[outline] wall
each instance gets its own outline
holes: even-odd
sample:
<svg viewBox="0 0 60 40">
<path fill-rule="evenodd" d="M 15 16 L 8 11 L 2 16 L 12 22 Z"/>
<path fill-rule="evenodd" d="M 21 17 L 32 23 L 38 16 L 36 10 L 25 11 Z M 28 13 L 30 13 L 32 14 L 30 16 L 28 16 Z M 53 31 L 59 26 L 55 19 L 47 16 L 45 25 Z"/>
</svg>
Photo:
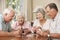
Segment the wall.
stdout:
<svg viewBox="0 0 60 40">
<path fill-rule="evenodd" d="M 40 7 L 44 8 L 47 4 L 52 3 L 56 3 L 59 10 L 60 12 L 60 0 L 33 0 L 33 10 L 37 7 L 39 6 Z M 33 13 L 33 19 L 35 19 L 36 15 L 37 14 Z"/>
</svg>

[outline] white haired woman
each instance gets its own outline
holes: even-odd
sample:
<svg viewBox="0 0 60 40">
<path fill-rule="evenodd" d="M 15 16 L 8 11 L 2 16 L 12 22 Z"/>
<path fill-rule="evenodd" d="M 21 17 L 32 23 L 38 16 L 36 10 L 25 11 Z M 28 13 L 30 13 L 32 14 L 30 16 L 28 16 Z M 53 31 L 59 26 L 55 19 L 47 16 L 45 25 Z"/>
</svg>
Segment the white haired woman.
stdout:
<svg viewBox="0 0 60 40">
<path fill-rule="evenodd" d="M 18 14 L 16 17 L 17 20 L 16 21 L 12 26 L 13 31 L 20 30 L 20 34 L 23 35 L 25 35 L 31 32 L 30 29 L 31 31 L 30 27 L 31 28 L 30 22 L 29 22 L 25 20 L 25 16 L 22 14 Z M 26 34 L 23 34 L 24 33 Z"/>
</svg>

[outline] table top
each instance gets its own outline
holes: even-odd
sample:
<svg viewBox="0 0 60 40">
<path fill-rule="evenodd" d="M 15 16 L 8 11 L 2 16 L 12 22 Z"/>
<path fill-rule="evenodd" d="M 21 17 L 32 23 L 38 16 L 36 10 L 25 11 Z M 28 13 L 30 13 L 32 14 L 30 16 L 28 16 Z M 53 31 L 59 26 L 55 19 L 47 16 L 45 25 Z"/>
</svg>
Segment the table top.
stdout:
<svg viewBox="0 0 60 40">
<path fill-rule="evenodd" d="M 30 35 L 18 37 L 6 37 L 8 36 L 2 37 L 4 36 L 0 37 L 0 40 L 47 40 L 47 38 L 41 37 L 37 35 L 34 35 L 30 34 Z"/>
</svg>

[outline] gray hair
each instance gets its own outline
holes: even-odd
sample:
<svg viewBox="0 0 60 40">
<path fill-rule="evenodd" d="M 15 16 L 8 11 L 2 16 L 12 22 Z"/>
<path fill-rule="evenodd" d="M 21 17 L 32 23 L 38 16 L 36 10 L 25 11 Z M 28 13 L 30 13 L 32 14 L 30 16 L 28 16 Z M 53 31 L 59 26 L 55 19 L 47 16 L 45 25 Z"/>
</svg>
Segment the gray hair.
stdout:
<svg viewBox="0 0 60 40">
<path fill-rule="evenodd" d="M 40 13 L 44 16 L 42 17 L 45 17 L 45 13 L 46 13 L 43 8 L 38 8 L 36 12 L 36 13 Z"/>
<path fill-rule="evenodd" d="M 45 12 L 43 8 L 39 8 L 34 12 L 37 13 L 41 13 L 45 18 Z"/>
</svg>

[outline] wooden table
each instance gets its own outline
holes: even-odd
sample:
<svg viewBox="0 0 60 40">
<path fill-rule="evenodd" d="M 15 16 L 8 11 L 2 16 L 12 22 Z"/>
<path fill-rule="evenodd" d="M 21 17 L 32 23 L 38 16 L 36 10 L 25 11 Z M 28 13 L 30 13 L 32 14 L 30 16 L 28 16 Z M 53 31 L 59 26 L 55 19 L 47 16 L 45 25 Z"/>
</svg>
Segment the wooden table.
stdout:
<svg viewBox="0 0 60 40">
<path fill-rule="evenodd" d="M 0 40 L 47 40 L 47 38 L 40 37 L 36 35 L 32 34 L 28 34 L 30 35 L 19 37 L 0 37 Z"/>
<path fill-rule="evenodd" d="M 21 38 L 17 37 L 0 37 L 0 40 L 21 40 L 19 39 L 23 40 Z"/>
</svg>

